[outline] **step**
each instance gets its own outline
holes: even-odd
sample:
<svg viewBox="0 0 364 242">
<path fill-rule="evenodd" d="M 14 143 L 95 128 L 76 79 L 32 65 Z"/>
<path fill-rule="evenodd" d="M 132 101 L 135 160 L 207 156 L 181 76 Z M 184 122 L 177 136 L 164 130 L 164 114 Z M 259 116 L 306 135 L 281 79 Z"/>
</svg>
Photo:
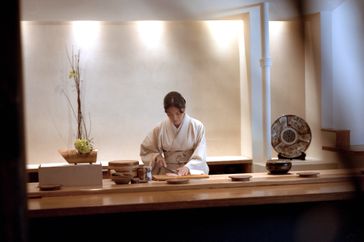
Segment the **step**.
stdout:
<svg viewBox="0 0 364 242">
<path fill-rule="evenodd" d="M 335 133 L 336 136 L 335 140 L 336 140 L 335 146 L 338 147 L 349 147 L 350 145 L 350 130 L 342 129 L 323 128 L 322 128 L 321 131 L 326 132 L 330 132 Z"/>
</svg>

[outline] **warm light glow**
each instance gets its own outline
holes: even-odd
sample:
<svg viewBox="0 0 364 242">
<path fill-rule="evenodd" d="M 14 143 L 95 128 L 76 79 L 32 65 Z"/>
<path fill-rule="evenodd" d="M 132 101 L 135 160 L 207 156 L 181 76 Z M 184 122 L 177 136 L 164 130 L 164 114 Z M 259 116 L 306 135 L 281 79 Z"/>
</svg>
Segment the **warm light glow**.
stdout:
<svg viewBox="0 0 364 242">
<path fill-rule="evenodd" d="M 137 23 L 137 27 L 140 38 L 143 44 L 148 48 L 157 48 L 159 47 L 161 43 L 161 39 L 164 31 L 164 23 L 161 21 L 138 21 Z"/>
<path fill-rule="evenodd" d="M 96 45 L 98 41 L 100 29 L 100 25 L 101 25 L 99 21 L 73 21 L 72 24 L 73 33 L 74 41 L 78 48 L 86 49 L 92 47 Z"/>
<path fill-rule="evenodd" d="M 219 49 L 224 50 L 226 49 L 234 43 L 233 41 L 237 38 L 243 29 L 243 21 L 239 20 L 216 20 L 212 21 L 208 21 L 206 22 L 209 29 L 212 37 L 215 42 L 216 45 Z"/>
<path fill-rule="evenodd" d="M 282 21 L 270 21 L 269 24 L 269 29 L 270 37 L 274 38 L 281 35 L 284 29 L 284 23 L 286 22 Z"/>
</svg>

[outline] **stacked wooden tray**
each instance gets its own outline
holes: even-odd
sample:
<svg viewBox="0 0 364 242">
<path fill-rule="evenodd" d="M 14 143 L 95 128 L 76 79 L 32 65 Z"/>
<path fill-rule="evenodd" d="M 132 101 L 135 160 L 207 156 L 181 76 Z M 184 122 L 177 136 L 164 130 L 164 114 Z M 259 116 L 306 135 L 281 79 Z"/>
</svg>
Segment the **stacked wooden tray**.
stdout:
<svg viewBox="0 0 364 242">
<path fill-rule="evenodd" d="M 129 175 L 132 177 L 136 177 L 137 175 L 137 170 L 139 166 L 139 161 L 137 160 L 112 160 L 114 161 L 109 161 L 108 166 L 109 171 L 114 172 L 122 173 L 124 175 Z"/>
</svg>

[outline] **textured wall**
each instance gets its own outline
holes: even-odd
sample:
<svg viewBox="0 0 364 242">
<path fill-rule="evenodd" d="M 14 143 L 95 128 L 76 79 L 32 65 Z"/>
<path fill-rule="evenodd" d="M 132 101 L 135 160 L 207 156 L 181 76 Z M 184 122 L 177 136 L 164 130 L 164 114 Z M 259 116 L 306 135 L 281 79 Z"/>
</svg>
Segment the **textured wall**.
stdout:
<svg viewBox="0 0 364 242">
<path fill-rule="evenodd" d="M 240 64 L 245 65 L 245 58 L 239 62 L 238 30 L 231 36 L 225 34 L 213 35 L 207 23 L 202 21 L 186 22 L 175 22 L 163 22 L 164 26 L 160 33 L 153 31 L 150 35 L 157 39 L 144 42 L 136 22 L 111 23 L 103 21 L 98 29 L 93 28 L 90 36 L 83 32 L 86 28 L 82 27 L 75 32 L 71 23 L 67 22 L 48 23 L 44 22 L 24 22 L 22 26 L 24 63 L 27 151 L 28 163 L 37 163 L 63 161 L 56 149 L 63 147 L 72 147 L 75 131 L 75 121 L 63 90 L 73 102 L 75 94 L 71 81 L 68 77 L 67 49 L 74 45 L 81 47 L 81 74 L 84 81 L 83 100 L 87 122 L 91 122 L 91 134 L 99 151 L 99 160 L 125 159 L 139 159 L 139 145 L 146 134 L 165 116 L 162 105 L 163 96 L 170 90 L 180 91 L 187 98 L 187 113 L 201 120 L 207 128 L 208 155 L 240 155 Z M 77 36 L 84 38 L 84 42 L 80 44 Z M 230 37 L 229 39 L 215 39 L 219 36 Z"/>
<path fill-rule="evenodd" d="M 339 129 L 351 129 L 351 143 L 355 145 L 364 144 L 364 131 L 363 124 L 364 110 L 361 105 L 364 103 L 364 71 L 363 67 L 364 63 L 364 49 L 363 45 L 364 31 L 364 3 L 360 0 L 351 0 L 345 2 L 333 12 L 333 22 L 332 26 L 333 36 L 333 56 L 332 60 L 333 66 L 333 108 L 332 112 L 333 120 L 333 127 Z"/>
</svg>

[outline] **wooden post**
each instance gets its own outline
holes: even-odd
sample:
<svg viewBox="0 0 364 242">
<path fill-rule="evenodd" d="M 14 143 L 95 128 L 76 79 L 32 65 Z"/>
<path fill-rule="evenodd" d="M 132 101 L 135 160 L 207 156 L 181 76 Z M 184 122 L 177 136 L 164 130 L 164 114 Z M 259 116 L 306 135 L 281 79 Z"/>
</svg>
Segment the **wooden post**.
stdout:
<svg viewBox="0 0 364 242">
<path fill-rule="evenodd" d="M 0 241 L 13 242 L 22 242 L 27 241 L 27 220 L 26 215 L 27 209 L 26 190 L 25 186 L 26 182 L 25 169 L 25 151 L 24 147 L 25 141 L 24 135 L 23 108 L 22 66 L 21 53 L 20 28 L 20 20 L 19 1 L 7 1 L 7 6 L 0 16 L 0 27 L 2 34 L 0 41 L 1 50 L 0 77 L 0 97 L 1 129 L 1 136 L 0 175 Z"/>
<path fill-rule="evenodd" d="M 264 109 L 263 114 L 263 120 L 264 140 L 263 140 L 265 160 L 271 159 L 271 114 L 271 101 L 270 84 L 271 82 L 270 77 L 270 73 L 271 61 L 270 54 L 269 31 L 269 2 L 264 2 L 261 6 L 261 23 L 262 53 L 262 57 L 260 61 L 262 70 L 262 74 L 263 106 Z"/>
</svg>

